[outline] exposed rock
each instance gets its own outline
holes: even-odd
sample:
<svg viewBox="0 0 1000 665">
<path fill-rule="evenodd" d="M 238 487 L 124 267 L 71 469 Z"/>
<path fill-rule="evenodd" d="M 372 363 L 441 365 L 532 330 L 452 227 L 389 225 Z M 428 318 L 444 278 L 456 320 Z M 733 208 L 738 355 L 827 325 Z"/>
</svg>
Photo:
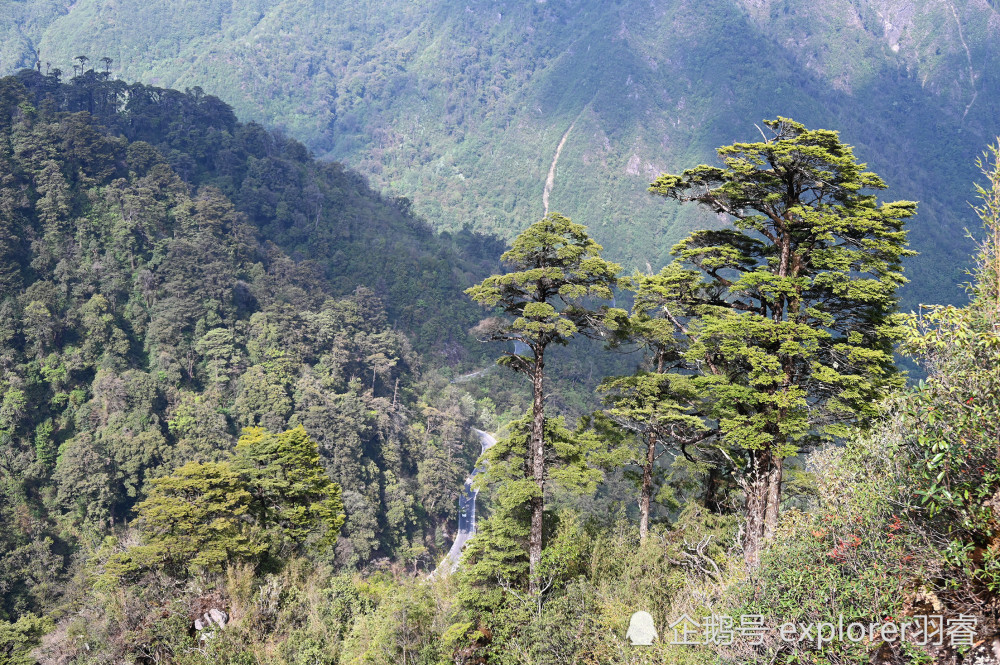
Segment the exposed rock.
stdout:
<svg viewBox="0 0 1000 665">
<path fill-rule="evenodd" d="M 217 608 L 210 608 L 203 614 L 194 620 L 194 629 L 200 633 L 199 638 L 203 640 L 212 638 L 215 633 L 215 629 L 223 629 L 227 625 L 229 618 L 228 614 L 224 611 Z"/>
<path fill-rule="evenodd" d="M 208 611 L 208 614 L 212 622 L 220 628 L 224 628 L 228 622 L 228 614 L 220 609 L 213 608 Z"/>
</svg>

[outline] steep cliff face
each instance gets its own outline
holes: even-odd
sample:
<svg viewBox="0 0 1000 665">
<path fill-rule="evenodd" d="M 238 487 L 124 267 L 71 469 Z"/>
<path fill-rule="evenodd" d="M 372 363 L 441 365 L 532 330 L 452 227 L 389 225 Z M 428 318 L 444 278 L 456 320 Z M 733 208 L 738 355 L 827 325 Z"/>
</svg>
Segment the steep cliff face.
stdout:
<svg viewBox="0 0 1000 665">
<path fill-rule="evenodd" d="M 58 63 L 67 74 L 75 56 L 111 57 L 114 75 L 175 87 L 199 87 L 232 103 L 240 115 L 285 129 L 317 152 L 357 167 L 388 193 L 405 196 L 437 228 L 456 229 L 466 224 L 510 237 L 543 213 L 544 204 L 590 226 L 612 256 L 639 270 L 665 262 L 672 244 L 701 219 L 650 199 L 645 189 L 655 174 L 711 160 L 713 147 L 756 136 L 755 121 L 781 114 L 815 126 L 836 128 L 892 186 L 891 196 L 923 202 L 911 238 L 924 256 L 911 263 L 910 302 L 955 299 L 968 246 L 964 241 L 973 158 L 995 133 L 1000 106 L 1000 14 L 987 0 L 832 0 L 821 3 L 770 0 L 513 2 L 440 0 L 334 3 L 276 0 L 269 2 L 81 0 L 48 27 L 39 41 L 44 62 Z M 24 61 L 2 60 L 8 69 Z"/>
</svg>

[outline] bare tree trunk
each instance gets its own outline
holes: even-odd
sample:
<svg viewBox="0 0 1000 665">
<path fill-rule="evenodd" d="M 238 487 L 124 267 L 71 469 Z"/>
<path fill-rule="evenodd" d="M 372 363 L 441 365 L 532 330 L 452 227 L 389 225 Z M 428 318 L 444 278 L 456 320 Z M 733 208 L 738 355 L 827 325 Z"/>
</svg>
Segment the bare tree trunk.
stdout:
<svg viewBox="0 0 1000 665">
<path fill-rule="evenodd" d="M 544 446 L 544 395 L 543 388 L 544 366 L 544 349 L 536 347 L 533 374 L 533 416 L 529 456 L 532 469 L 532 476 L 538 488 L 537 495 L 531 498 L 531 521 L 529 537 L 529 590 L 534 593 L 539 591 L 540 587 L 538 568 L 542 550 L 542 533 L 544 502 L 545 463 Z"/>
<path fill-rule="evenodd" d="M 778 520 L 783 473 L 783 461 L 780 457 L 769 456 L 771 464 L 767 476 L 767 495 L 763 534 L 765 542 L 771 540 L 775 534 Z"/>
<path fill-rule="evenodd" d="M 709 468 L 707 478 L 705 482 L 705 488 L 702 500 L 706 508 L 715 513 L 721 513 L 722 511 L 720 504 L 719 489 L 720 482 L 718 469 L 714 466 Z"/>
<path fill-rule="evenodd" d="M 765 539 L 765 525 L 767 513 L 768 485 L 771 454 L 769 450 L 750 450 L 751 461 L 746 480 L 742 483 L 745 496 L 745 519 L 743 541 L 744 558 L 749 567 L 756 568 L 760 565 L 760 555 Z"/>
<path fill-rule="evenodd" d="M 643 468 L 642 484 L 640 502 L 640 541 L 642 545 L 646 542 L 648 535 L 650 510 L 652 481 L 652 472 L 655 460 L 655 450 L 657 441 L 656 434 L 652 431 L 648 433 L 646 459 Z"/>
</svg>

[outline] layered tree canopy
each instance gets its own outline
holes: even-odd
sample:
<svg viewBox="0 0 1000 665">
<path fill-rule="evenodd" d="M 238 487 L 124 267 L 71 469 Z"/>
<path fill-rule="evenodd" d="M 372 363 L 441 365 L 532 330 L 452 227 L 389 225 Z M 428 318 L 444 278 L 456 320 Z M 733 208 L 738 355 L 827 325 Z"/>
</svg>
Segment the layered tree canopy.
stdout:
<svg viewBox="0 0 1000 665">
<path fill-rule="evenodd" d="M 134 522 L 138 510 L 147 524 L 147 558 L 175 571 L 220 570 L 230 561 L 299 552 L 302 543 L 323 544 L 328 559 L 354 567 L 416 548 L 447 548 L 439 525 L 456 516 L 452 487 L 419 482 L 418 470 L 432 454 L 421 445 L 429 437 L 454 451 L 438 468 L 445 477 L 458 477 L 470 467 L 479 448 L 465 435 L 480 406 L 441 385 L 425 383 L 413 345 L 400 328 L 419 327 L 452 362 L 461 359 L 469 321 L 448 312 L 451 305 L 472 313 L 472 303 L 437 301 L 444 292 L 459 297 L 467 264 L 452 254 L 465 240 L 439 237 L 338 165 L 316 163 L 299 144 L 254 125 L 240 125 L 219 99 L 125 84 L 92 73 L 69 84 L 31 72 L 0 80 L 0 521 L 0 618 L 16 616 L 55 600 L 78 546 Z M 442 418 L 427 418 L 419 404 L 433 405 Z M 232 453 L 245 427 L 244 443 Z"/>
<path fill-rule="evenodd" d="M 723 228 L 695 232 L 675 247 L 676 264 L 660 274 L 663 307 L 686 343 L 685 359 L 703 373 L 712 376 L 710 417 L 718 422 L 725 443 L 747 451 L 748 538 L 770 538 L 776 525 L 781 482 L 781 460 L 818 441 L 845 436 L 854 424 L 876 416 L 884 390 L 903 385 L 893 361 L 893 345 L 901 339 L 896 294 L 903 282 L 901 259 L 914 253 L 907 249 L 903 222 L 915 213 L 915 202 L 878 203 L 874 191 L 886 188 L 884 181 L 855 160 L 853 152 L 833 131 L 808 129 L 792 120 L 780 118 L 764 122 L 770 133 L 763 142 L 734 144 L 717 150 L 724 167 L 700 165 L 679 175 L 663 174 L 649 188 L 655 195 L 703 206 L 727 220 Z M 758 545 L 746 540 L 747 560 L 756 561 Z"/>
</svg>

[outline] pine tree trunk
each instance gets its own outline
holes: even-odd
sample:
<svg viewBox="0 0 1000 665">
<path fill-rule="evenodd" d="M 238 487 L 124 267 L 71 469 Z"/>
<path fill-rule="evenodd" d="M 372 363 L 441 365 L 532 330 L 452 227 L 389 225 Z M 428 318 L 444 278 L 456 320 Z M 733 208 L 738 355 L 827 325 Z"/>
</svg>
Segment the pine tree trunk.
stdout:
<svg viewBox="0 0 1000 665">
<path fill-rule="evenodd" d="M 533 479 L 538 487 L 537 495 L 531 499 L 531 521 L 529 537 L 529 590 L 534 593 L 540 591 L 540 583 L 538 570 L 542 549 L 542 531 L 544 504 L 545 461 L 544 448 L 544 397 L 543 388 L 544 366 L 544 349 L 538 348 L 535 351 L 535 362 L 533 370 L 533 416 L 529 455 Z"/>
<path fill-rule="evenodd" d="M 645 544 L 648 534 L 650 510 L 652 482 L 652 472 L 655 459 L 655 449 L 657 440 L 655 432 L 649 432 L 648 437 L 645 463 L 643 467 L 643 472 L 640 505 L 640 540 L 641 544 Z"/>
</svg>

